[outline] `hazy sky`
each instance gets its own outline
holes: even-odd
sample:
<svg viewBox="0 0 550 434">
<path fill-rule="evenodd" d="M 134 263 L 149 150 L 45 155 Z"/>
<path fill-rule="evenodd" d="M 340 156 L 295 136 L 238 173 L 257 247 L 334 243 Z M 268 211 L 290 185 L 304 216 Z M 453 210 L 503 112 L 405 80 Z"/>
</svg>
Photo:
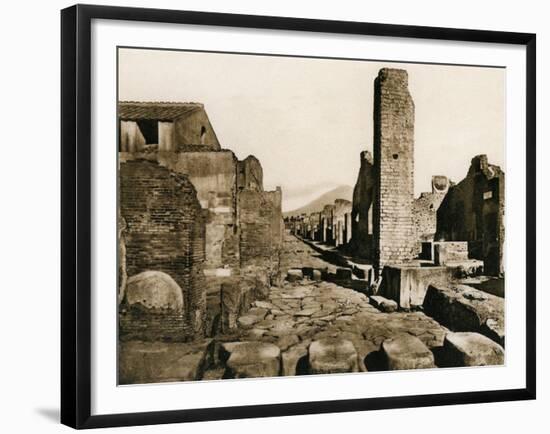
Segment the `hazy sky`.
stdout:
<svg viewBox="0 0 550 434">
<path fill-rule="evenodd" d="M 472 157 L 482 153 L 487 154 L 491 163 L 504 167 L 505 123 L 505 69 L 338 60 L 151 50 L 121 49 L 119 53 L 119 100 L 164 101 L 191 101 L 203 103 L 222 147 L 233 150 L 240 160 L 252 153 L 261 161 L 264 174 L 264 188 L 269 191 L 279 185 L 283 188 L 283 209 L 290 210 L 302 205 L 326 191 L 340 185 L 355 186 L 360 162 L 359 152 L 366 149 L 372 150 L 373 106 L 373 82 L 381 67 L 405 68 L 409 75 L 409 87 L 415 106 L 415 194 L 430 190 L 431 175 L 445 175 L 458 182 L 465 176 Z"/>
</svg>

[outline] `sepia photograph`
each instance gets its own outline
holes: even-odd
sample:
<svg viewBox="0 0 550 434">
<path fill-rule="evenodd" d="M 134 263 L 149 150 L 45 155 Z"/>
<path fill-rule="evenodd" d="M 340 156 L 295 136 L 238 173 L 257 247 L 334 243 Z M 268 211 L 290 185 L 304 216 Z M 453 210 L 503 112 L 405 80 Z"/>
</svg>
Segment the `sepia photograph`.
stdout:
<svg viewBox="0 0 550 434">
<path fill-rule="evenodd" d="M 117 47 L 117 181 L 118 283 L 112 294 L 118 310 L 118 385 L 338 374 L 368 375 L 381 371 L 479 368 L 505 365 L 505 276 L 506 68 L 493 66 L 438 64 L 375 60 Z"/>
</svg>

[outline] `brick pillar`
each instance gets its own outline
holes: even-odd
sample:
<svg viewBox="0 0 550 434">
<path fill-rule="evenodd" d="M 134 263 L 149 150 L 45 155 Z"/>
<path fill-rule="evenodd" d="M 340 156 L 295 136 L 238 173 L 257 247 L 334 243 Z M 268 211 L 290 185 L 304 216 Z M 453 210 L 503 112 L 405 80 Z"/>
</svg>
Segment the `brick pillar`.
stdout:
<svg viewBox="0 0 550 434">
<path fill-rule="evenodd" d="M 412 220 L 412 207 L 414 192 L 414 104 L 408 89 L 408 76 L 405 70 L 383 68 L 379 72 L 374 85 L 374 156 L 377 178 L 376 182 L 377 192 L 374 209 L 374 266 L 379 273 L 385 265 L 402 263 L 413 258 L 414 246 L 414 236 Z"/>
</svg>

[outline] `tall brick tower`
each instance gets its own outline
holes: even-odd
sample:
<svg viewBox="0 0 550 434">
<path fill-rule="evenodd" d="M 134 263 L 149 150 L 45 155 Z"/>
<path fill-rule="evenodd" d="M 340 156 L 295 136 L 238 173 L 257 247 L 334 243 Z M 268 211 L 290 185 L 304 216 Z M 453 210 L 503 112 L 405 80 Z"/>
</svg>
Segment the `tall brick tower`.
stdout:
<svg viewBox="0 0 550 434">
<path fill-rule="evenodd" d="M 414 238 L 412 214 L 412 207 L 414 192 L 414 104 L 408 89 L 408 75 L 406 70 L 383 68 L 379 72 L 374 84 L 374 155 L 377 189 L 377 200 L 375 200 L 373 220 L 374 232 L 374 265 L 378 274 L 385 265 L 405 262 L 413 258 L 414 246 Z"/>
</svg>

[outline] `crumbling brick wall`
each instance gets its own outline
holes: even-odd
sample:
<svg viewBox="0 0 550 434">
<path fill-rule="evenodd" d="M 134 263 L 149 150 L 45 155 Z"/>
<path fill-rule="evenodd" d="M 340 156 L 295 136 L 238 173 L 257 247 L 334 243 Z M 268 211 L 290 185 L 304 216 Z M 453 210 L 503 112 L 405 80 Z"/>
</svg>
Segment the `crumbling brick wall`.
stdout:
<svg viewBox="0 0 550 434">
<path fill-rule="evenodd" d="M 198 337 L 203 335 L 205 308 L 205 299 L 203 267 L 205 252 L 205 226 L 202 212 L 194 187 L 186 176 L 178 175 L 154 162 L 140 160 L 120 163 L 119 178 L 119 202 L 120 212 L 126 223 L 125 231 L 126 271 L 129 277 L 148 270 L 162 271 L 172 277 L 182 289 L 186 307 L 183 326 L 188 328 L 190 337 Z"/>
<path fill-rule="evenodd" d="M 484 272 L 489 275 L 502 275 L 504 271 L 503 261 L 504 239 L 504 199 L 505 179 L 504 172 L 497 166 L 489 164 L 486 155 L 480 155 L 473 158 L 466 178 L 449 189 L 437 212 L 437 224 L 436 241 L 468 241 L 469 257 L 484 260 Z"/>
<path fill-rule="evenodd" d="M 395 264 L 405 262 L 413 258 L 415 249 L 414 232 L 412 218 L 412 206 L 414 190 L 414 104 L 408 89 L 408 73 L 404 70 L 384 68 L 379 71 L 374 87 L 374 151 L 375 171 L 377 179 L 377 197 L 374 208 L 374 267 L 379 271 L 387 264 Z"/>
</svg>

